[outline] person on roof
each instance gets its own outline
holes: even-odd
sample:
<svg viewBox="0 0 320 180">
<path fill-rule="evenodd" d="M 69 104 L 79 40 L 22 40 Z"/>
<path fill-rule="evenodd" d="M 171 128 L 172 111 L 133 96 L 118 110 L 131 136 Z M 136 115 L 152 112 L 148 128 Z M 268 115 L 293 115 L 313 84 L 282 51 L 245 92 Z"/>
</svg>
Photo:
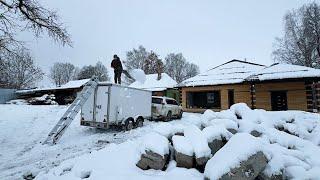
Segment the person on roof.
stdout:
<svg viewBox="0 0 320 180">
<path fill-rule="evenodd" d="M 111 66 L 114 70 L 114 80 L 115 84 L 121 84 L 121 76 L 123 69 L 122 64 L 120 59 L 116 54 L 115 56 L 114 54 L 113 59 L 111 63 Z"/>
</svg>

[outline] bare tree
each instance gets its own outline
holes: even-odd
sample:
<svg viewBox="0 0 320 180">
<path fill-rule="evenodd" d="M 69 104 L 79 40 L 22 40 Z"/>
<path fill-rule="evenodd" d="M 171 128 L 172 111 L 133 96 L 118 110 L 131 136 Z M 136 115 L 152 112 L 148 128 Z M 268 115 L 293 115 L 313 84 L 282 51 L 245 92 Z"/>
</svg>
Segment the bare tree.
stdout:
<svg viewBox="0 0 320 180">
<path fill-rule="evenodd" d="M 199 67 L 196 65 L 192 63 L 189 63 L 187 62 L 185 70 L 185 76 L 183 80 L 193 77 L 200 73 Z"/>
<path fill-rule="evenodd" d="M 5 69 L 5 62 L 4 60 L 0 58 L 0 87 L 5 87 L 7 81 L 6 78 L 7 80 Z"/>
<path fill-rule="evenodd" d="M 144 61 L 143 65 L 143 69 L 146 75 L 147 74 L 153 74 L 158 73 L 158 65 L 160 65 L 161 58 L 160 60 L 158 56 L 155 52 L 151 51 L 150 53 Z"/>
<path fill-rule="evenodd" d="M 172 53 L 171 53 L 167 55 L 165 59 L 165 72 L 171 77 L 179 83 L 186 79 L 194 76 L 198 74 L 199 73 L 199 69 L 197 65 L 190 63 L 188 63 L 181 53 L 176 54 Z"/>
<path fill-rule="evenodd" d="M 91 65 L 87 65 L 89 66 L 83 66 L 80 70 L 78 74 L 78 75 L 77 79 L 79 80 L 84 79 L 88 79 L 92 77 L 93 76 L 94 76 L 95 71 L 95 67 Z"/>
<path fill-rule="evenodd" d="M 35 65 L 30 53 L 23 49 L 21 49 L 16 51 L 20 53 L 18 54 L 10 56 L 10 59 L 6 59 L 1 62 L 2 67 L 1 74 L 3 78 L 1 79 L 2 83 L 1 85 L 2 87 L 19 89 L 24 88 L 29 88 L 33 86 L 35 82 L 42 79 L 43 75 L 43 73 L 40 68 Z"/>
<path fill-rule="evenodd" d="M 108 81 L 109 79 L 107 68 L 99 61 L 100 62 L 97 62 L 95 66 L 90 65 L 88 66 L 84 66 L 84 67 L 80 69 L 77 80 L 78 79 L 85 79 L 92 78 L 94 76 L 98 77 L 99 81 Z"/>
<path fill-rule="evenodd" d="M 309 67 L 320 68 L 320 6 L 316 2 L 312 2 L 314 3 L 307 4 L 296 10 L 293 10 L 287 13 L 284 18 L 285 24 L 285 32 L 284 37 L 276 39 L 276 48 L 273 53 L 273 58 L 277 61 L 293 64 L 301 65 Z"/>
<path fill-rule="evenodd" d="M 103 62 L 98 61 L 95 66 L 95 71 L 94 75 L 98 77 L 99 81 L 108 81 L 109 79 L 108 71 L 106 67 L 101 63 Z"/>
<path fill-rule="evenodd" d="M 144 67 L 144 63 L 147 59 L 150 53 L 142 46 L 141 45 L 137 48 L 139 49 L 134 49 L 126 53 L 126 62 L 125 64 L 128 70 L 137 69 L 143 69 Z"/>
<path fill-rule="evenodd" d="M 56 86 L 60 86 L 67 83 L 68 82 L 73 79 L 73 78 L 75 71 L 75 67 L 73 64 L 69 63 L 61 63 L 57 62 L 51 67 L 50 72 L 50 76 L 52 80 L 53 80 L 56 85 Z"/>
<path fill-rule="evenodd" d="M 28 30 L 32 31 L 38 38 L 45 30 L 49 36 L 53 38 L 55 41 L 60 42 L 64 45 L 71 45 L 72 43 L 69 35 L 63 25 L 59 20 L 59 18 L 56 12 L 45 8 L 36 0 L 0 0 L 0 53 L 5 52 L 14 52 L 14 49 L 18 47 L 20 48 L 24 45 L 21 41 L 17 40 L 16 36 L 17 32 Z"/>
<path fill-rule="evenodd" d="M 157 75 L 157 80 L 160 80 L 162 78 L 162 74 L 164 71 L 164 65 L 161 59 L 157 59 L 156 65 L 156 69 L 158 76 Z"/>
</svg>

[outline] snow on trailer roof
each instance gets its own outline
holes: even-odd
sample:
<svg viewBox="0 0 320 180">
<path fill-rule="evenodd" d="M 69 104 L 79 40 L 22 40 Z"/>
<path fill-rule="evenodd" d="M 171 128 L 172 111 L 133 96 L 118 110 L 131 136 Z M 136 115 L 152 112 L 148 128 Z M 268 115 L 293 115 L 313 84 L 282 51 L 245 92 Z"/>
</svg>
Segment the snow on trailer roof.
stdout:
<svg viewBox="0 0 320 180">
<path fill-rule="evenodd" d="M 146 79 L 144 83 L 138 82 L 140 81 L 135 81 L 135 82 L 129 85 L 129 87 L 133 87 L 135 88 L 147 90 L 152 91 L 162 91 L 167 89 L 168 88 L 174 88 L 177 84 L 177 82 L 171 78 L 168 74 L 164 73 L 161 74 L 161 79 L 159 80 L 157 80 L 158 74 L 150 74 L 146 75 Z"/>
<path fill-rule="evenodd" d="M 89 79 L 81 79 L 83 80 L 79 80 L 69 81 L 69 82 L 65 84 L 60 86 L 61 87 L 52 87 L 44 88 L 40 88 L 25 90 L 20 90 L 16 92 L 18 93 L 27 93 L 39 91 L 46 91 L 53 90 L 70 89 L 79 88 L 83 86 L 88 82 L 91 80 Z"/>
<path fill-rule="evenodd" d="M 319 77 L 320 79 L 320 70 L 308 67 L 296 65 L 286 64 L 281 64 L 277 63 L 272 65 L 254 73 L 246 79 L 251 80 L 257 80 L 261 81 L 270 80 L 285 79 L 302 78 Z"/>
<path fill-rule="evenodd" d="M 213 68 L 209 70 L 194 77 L 188 79 L 182 82 L 179 86 L 183 87 L 184 86 L 198 86 L 211 85 L 230 84 L 234 84 L 243 82 L 250 75 L 254 72 L 258 71 L 266 67 L 266 66 L 249 62 L 234 59 L 219 66 Z"/>
</svg>

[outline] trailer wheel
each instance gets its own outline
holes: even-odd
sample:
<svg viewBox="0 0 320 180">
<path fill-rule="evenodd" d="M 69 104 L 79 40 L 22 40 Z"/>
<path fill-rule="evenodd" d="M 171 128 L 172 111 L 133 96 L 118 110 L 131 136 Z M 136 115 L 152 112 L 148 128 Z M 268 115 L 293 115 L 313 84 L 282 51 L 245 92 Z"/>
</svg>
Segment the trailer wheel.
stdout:
<svg viewBox="0 0 320 180">
<path fill-rule="evenodd" d="M 135 125 L 136 125 L 136 129 L 138 127 L 142 127 L 143 125 L 143 121 L 144 121 L 142 117 L 138 117 L 140 118 L 137 118 Z"/>
<path fill-rule="evenodd" d="M 173 112 L 169 111 L 165 119 L 167 120 L 165 121 L 171 121 L 172 119 L 172 113 Z"/>
<path fill-rule="evenodd" d="M 125 123 L 125 130 L 128 131 L 132 130 L 134 127 L 133 120 L 131 119 L 127 119 Z"/>
</svg>

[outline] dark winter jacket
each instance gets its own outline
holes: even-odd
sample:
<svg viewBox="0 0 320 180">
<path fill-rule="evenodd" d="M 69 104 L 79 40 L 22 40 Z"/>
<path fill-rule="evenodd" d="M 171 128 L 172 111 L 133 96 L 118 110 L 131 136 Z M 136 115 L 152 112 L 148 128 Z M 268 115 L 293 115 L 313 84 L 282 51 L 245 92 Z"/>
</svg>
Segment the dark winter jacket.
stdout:
<svg viewBox="0 0 320 180">
<path fill-rule="evenodd" d="M 114 68 L 115 71 L 122 71 L 123 69 L 122 64 L 119 58 L 117 57 L 118 58 L 114 58 L 111 63 L 111 67 Z"/>
</svg>

